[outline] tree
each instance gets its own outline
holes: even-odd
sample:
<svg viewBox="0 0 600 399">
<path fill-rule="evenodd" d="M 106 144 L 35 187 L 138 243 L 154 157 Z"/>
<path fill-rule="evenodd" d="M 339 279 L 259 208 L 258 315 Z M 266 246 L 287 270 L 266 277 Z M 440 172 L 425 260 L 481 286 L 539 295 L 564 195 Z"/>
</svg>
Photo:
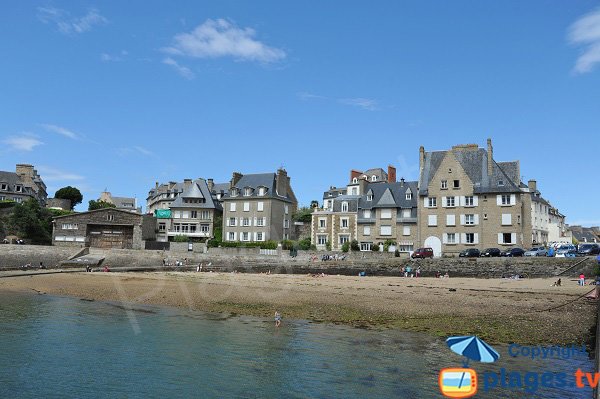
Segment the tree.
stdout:
<svg viewBox="0 0 600 399">
<path fill-rule="evenodd" d="M 293 220 L 299 222 L 310 223 L 312 219 L 312 213 L 314 209 L 315 208 L 307 207 L 302 207 L 297 210 L 292 217 Z"/>
<path fill-rule="evenodd" d="M 75 206 L 81 203 L 83 199 L 81 192 L 76 188 L 71 186 L 67 186 L 58 190 L 55 194 L 55 198 L 66 199 L 71 200 L 71 210 L 73 210 Z"/>
<path fill-rule="evenodd" d="M 10 225 L 10 230 L 22 238 L 30 239 L 33 244 L 50 244 L 51 240 L 52 222 L 51 224 L 52 213 L 45 208 L 41 208 L 37 200 L 33 199 L 28 200 L 15 206 L 9 219 Z"/>
<path fill-rule="evenodd" d="M 102 200 L 91 200 L 87 203 L 89 203 L 88 210 L 90 211 L 99 209 L 110 208 L 114 208 L 117 206 L 113 204 Z"/>
</svg>

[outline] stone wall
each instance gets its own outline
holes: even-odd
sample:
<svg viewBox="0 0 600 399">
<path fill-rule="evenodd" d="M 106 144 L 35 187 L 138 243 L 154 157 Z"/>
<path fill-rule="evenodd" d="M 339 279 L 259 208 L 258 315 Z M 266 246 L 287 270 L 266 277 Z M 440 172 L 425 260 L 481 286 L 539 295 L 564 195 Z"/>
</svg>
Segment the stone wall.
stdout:
<svg viewBox="0 0 600 399">
<path fill-rule="evenodd" d="M 34 267 L 38 267 L 40 262 L 43 262 L 46 267 L 53 267 L 58 266 L 59 262 L 68 259 L 80 251 L 76 248 L 70 248 L 43 246 L 24 245 L 0 244 L 0 270 L 5 269 L 14 269 L 29 263 Z"/>
</svg>

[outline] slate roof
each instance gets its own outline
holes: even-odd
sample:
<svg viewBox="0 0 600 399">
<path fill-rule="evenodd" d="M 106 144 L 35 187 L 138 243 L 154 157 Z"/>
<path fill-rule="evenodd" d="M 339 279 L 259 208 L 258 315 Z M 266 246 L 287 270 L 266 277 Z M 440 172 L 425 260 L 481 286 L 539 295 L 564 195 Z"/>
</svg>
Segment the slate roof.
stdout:
<svg viewBox="0 0 600 399">
<path fill-rule="evenodd" d="M 196 179 L 186 188 L 184 188 L 180 195 L 171 203 L 170 208 L 188 208 L 211 209 L 216 209 L 221 210 L 222 208 L 221 204 L 217 201 L 213 199 L 213 195 L 209 190 L 206 180 L 202 179 Z M 195 199 L 202 200 L 205 202 L 189 203 L 185 203 L 185 199 Z"/>
<path fill-rule="evenodd" d="M 276 191 L 276 173 L 260 173 L 258 174 L 244 174 L 234 186 L 240 190 L 239 196 L 235 197 L 231 197 L 229 187 L 224 193 L 222 200 L 245 198 L 274 198 L 289 202 L 295 202 L 295 198 L 293 196 L 291 187 L 288 187 L 288 192 L 286 196 L 279 195 Z M 266 187 L 268 192 L 263 196 L 259 196 L 259 187 Z M 250 196 L 243 196 L 244 188 L 252 188 L 253 190 Z"/>
<path fill-rule="evenodd" d="M 135 198 L 125 197 L 117 197 L 111 196 L 111 199 L 117 208 L 130 209 L 135 209 L 135 206 L 136 202 Z"/>
<path fill-rule="evenodd" d="M 347 191 L 346 187 L 342 187 L 340 188 L 331 188 L 323 193 L 323 197 L 324 201 L 326 199 L 335 198 L 340 195 L 343 195 Z"/>
<path fill-rule="evenodd" d="M 591 243 L 599 241 L 599 237 L 597 237 L 592 228 L 583 227 L 579 226 L 572 226 L 568 228 L 572 233 L 579 243 Z"/>
<path fill-rule="evenodd" d="M 361 196 L 359 203 L 359 209 L 387 208 L 402 208 L 407 209 L 412 208 L 416 208 L 418 199 L 417 181 L 402 182 L 389 183 L 387 182 L 374 182 L 368 184 L 364 195 Z M 412 194 L 412 199 L 406 200 L 406 193 L 409 189 Z M 372 201 L 367 201 L 367 194 L 372 193 L 373 197 Z"/>
<path fill-rule="evenodd" d="M 213 193 L 220 193 L 222 194 L 229 190 L 229 183 L 215 183 L 213 186 Z"/>
<path fill-rule="evenodd" d="M 4 183 L 8 184 L 8 191 L 0 191 L 0 194 L 4 193 L 25 194 L 31 194 L 31 190 L 30 187 L 25 187 L 23 182 L 22 182 L 17 174 L 13 172 L 0 171 L 0 183 Z M 23 192 L 16 193 L 15 185 L 21 185 Z"/>
<path fill-rule="evenodd" d="M 518 161 L 510 162 L 499 162 L 493 161 L 493 169 L 491 172 L 491 179 L 488 173 L 488 154 L 485 149 L 479 148 L 474 150 L 456 149 L 458 150 L 425 152 L 424 166 L 420 182 L 420 195 L 427 195 L 428 191 L 428 187 L 440 166 L 444 158 L 450 153 L 454 154 L 455 158 L 473 183 L 475 193 L 505 193 L 521 192 L 520 186 L 519 167 Z"/>
</svg>

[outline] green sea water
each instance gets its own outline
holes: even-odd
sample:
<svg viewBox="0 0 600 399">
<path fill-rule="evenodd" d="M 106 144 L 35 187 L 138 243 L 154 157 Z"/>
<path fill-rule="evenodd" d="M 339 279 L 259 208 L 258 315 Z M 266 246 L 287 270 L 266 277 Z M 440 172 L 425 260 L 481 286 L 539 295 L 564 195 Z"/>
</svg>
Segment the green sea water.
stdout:
<svg viewBox="0 0 600 399">
<path fill-rule="evenodd" d="M 272 320 L 239 316 L 218 315 L 178 309 L 86 301 L 44 295 L 0 294 L 0 398 L 338 398 L 439 398 L 438 377 L 440 368 L 461 366 L 462 359 L 447 348 L 443 338 L 394 330 L 372 331 L 284 318 L 282 326 L 276 329 Z M 542 372 L 546 370 L 573 372 L 577 367 L 592 372 L 592 362 L 585 357 L 566 360 L 534 361 L 506 356 L 506 347 L 495 347 L 501 354 L 500 362 L 492 365 L 472 364 L 478 373 L 503 369 L 526 371 L 535 370 Z M 478 393 L 476 398 L 591 398 L 591 390 L 578 390 L 571 387 L 539 389 L 534 396 L 521 389 L 504 389 Z"/>
</svg>

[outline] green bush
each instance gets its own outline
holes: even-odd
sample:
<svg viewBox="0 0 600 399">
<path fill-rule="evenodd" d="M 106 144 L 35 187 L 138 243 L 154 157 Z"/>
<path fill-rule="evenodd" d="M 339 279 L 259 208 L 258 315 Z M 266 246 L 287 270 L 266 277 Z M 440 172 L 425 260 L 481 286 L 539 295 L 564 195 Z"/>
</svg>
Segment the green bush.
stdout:
<svg viewBox="0 0 600 399">
<path fill-rule="evenodd" d="M 270 240 L 265 242 L 248 242 L 230 241 L 226 241 L 221 243 L 221 247 L 228 248 L 250 248 L 273 249 L 277 249 L 278 243 L 275 241 Z"/>
<path fill-rule="evenodd" d="M 377 244 L 373 244 L 372 247 L 372 251 L 375 252 L 379 251 L 379 245 Z"/>
<path fill-rule="evenodd" d="M 360 249 L 359 244 L 357 240 L 352 240 L 350 244 L 350 247 L 352 251 L 359 251 Z"/>
<path fill-rule="evenodd" d="M 0 202 L 0 209 L 3 208 L 7 208 L 12 207 L 16 205 L 16 202 L 11 200 L 3 200 L 1 201 Z"/>
<path fill-rule="evenodd" d="M 214 238 L 207 241 L 207 247 L 209 248 L 213 248 L 220 247 L 218 246 L 222 243 L 220 241 Z"/>
<path fill-rule="evenodd" d="M 303 250 L 307 250 L 311 249 L 311 240 L 310 238 L 306 238 L 304 239 L 299 241 L 298 243 L 299 249 Z"/>
<path fill-rule="evenodd" d="M 396 257 L 400 257 L 400 253 L 398 249 L 397 248 L 394 252 L 394 256 Z"/>
<path fill-rule="evenodd" d="M 290 240 L 283 240 L 281 241 L 282 245 L 282 249 L 285 250 L 289 250 L 294 248 L 294 242 Z"/>
<path fill-rule="evenodd" d="M 175 242 L 187 242 L 189 241 L 189 237 L 186 235 L 176 235 L 173 240 Z"/>
<path fill-rule="evenodd" d="M 306 208 L 308 207 L 302 207 L 304 208 L 299 208 L 294 214 L 291 220 L 299 222 L 310 223 L 312 220 L 312 215 L 313 209 L 312 207 Z"/>
<path fill-rule="evenodd" d="M 390 246 L 392 245 L 396 245 L 396 242 L 390 239 L 389 239 L 384 242 L 383 247 L 384 252 L 388 252 Z"/>
<path fill-rule="evenodd" d="M 348 252 L 350 248 L 350 244 L 349 242 L 345 242 L 342 246 L 342 251 L 344 252 Z"/>
<path fill-rule="evenodd" d="M 329 251 L 331 251 L 332 246 L 331 245 L 330 241 L 327 241 L 326 244 L 326 249 Z"/>
</svg>

